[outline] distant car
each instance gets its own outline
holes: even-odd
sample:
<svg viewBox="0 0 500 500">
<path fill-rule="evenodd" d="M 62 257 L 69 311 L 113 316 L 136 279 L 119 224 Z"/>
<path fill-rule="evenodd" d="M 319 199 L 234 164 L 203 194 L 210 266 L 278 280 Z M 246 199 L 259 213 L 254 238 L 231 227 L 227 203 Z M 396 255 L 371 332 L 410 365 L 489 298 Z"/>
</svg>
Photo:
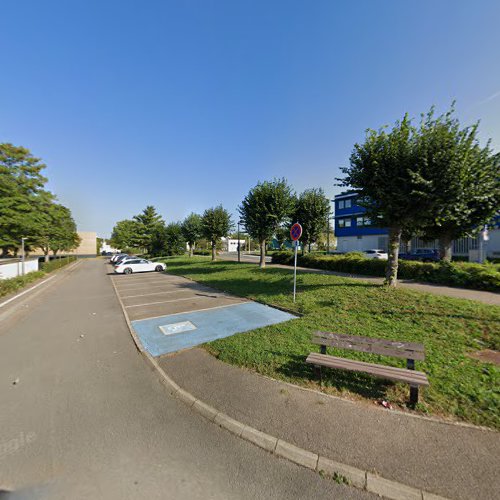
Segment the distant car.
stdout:
<svg viewBox="0 0 500 500">
<path fill-rule="evenodd" d="M 122 253 L 119 253 L 115 254 L 111 257 L 110 262 L 112 263 L 116 262 L 119 258 L 128 256 L 128 254 Z"/>
<path fill-rule="evenodd" d="M 401 259 L 410 260 L 415 260 L 425 262 L 436 262 L 440 260 L 439 251 L 436 249 L 428 248 L 420 248 L 407 253 L 400 253 L 399 256 Z"/>
<path fill-rule="evenodd" d="M 377 259 L 388 259 L 388 254 L 384 250 L 378 249 L 371 249 L 363 251 L 363 253 L 366 258 Z"/>
<path fill-rule="evenodd" d="M 154 271 L 161 272 L 166 270 L 166 265 L 158 262 L 154 262 L 144 259 L 134 258 L 136 259 L 128 259 L 119 263 L 114 270 L 115 273 L 125 274 L 129 274 L 139 272 L 145 272 Z"/>
</svg>

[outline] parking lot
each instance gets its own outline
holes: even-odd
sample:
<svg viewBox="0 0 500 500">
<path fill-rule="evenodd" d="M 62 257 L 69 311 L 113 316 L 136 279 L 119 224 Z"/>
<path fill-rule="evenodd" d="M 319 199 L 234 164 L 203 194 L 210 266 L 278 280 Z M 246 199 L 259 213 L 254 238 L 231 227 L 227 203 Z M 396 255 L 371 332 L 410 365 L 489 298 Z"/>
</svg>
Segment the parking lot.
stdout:
<svg viewBox="0 0 500 500">
<path fill-rule="evenodd" d="M 217 291 L 182 277 L 156 272 L 125 275 L 113 275 L 111 278 L 133 328 L 150 354 L 156 356 L 177 351 L 217 339 L 269 325 L 293 319 L 293 315 L 258 303 Z M 107 268 L 112 271 L 111 265 Z"/>
</svg>

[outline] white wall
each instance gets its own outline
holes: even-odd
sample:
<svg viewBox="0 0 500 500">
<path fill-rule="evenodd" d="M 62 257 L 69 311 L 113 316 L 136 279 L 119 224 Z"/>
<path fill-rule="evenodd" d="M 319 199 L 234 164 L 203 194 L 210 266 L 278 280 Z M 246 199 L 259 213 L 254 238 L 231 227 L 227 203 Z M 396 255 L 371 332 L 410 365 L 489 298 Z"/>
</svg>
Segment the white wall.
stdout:
<svg viewBox="0 0 500 500">
<path fill-rule="evenodd" d="M 22 264 L 19 260 L 15 262 L 10 262 L 8 263 L 0 262 L 0 279 L 6 279 L 11 278 L 22 275 Z M 25 261 L 25 274 L 28 274 L 30 272 L 37 271 L 39 268 L 39 264 L 38 259 L 34 259 Z"/>
<path fill-rule="evenodd" d="M 364 235 L 359 238 L 356 236 L 338 237 L 337 242 L 337 252 L 345 252 L 362 251 L 372 249 L 376 249 L 381 248 L 379 244 L 379 237 L 382 235 Z"/>
</svg>

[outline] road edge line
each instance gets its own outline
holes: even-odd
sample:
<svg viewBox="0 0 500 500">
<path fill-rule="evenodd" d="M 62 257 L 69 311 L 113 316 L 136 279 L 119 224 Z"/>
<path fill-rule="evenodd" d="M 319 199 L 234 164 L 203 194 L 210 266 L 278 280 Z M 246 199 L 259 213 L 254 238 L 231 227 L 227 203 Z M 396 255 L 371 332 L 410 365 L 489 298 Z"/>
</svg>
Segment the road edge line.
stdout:
<svg viewBox="0 0 500 500">
<path fill-rule="evenodd" d="M 315 471 L 321 476 L 326 476 L 350 486 L 379 495 L 391 500 L 400 500 L 402 492 L 408 496 L 404 498 L 443 500 L 450 500 L 444 497 L 385 478 L 372 472 L 341 463 L 304 449 L 258 430 L 239 421 L 203 402 L 181 387 L 168 375 L 154 358 L 144 347 L 132 326 L 113 280 L 110 279 L 119 302 L 128 328 L 136 347 L 147 363 L 159 376 L 161 382 L 169 389 L 170 393 L 206 419 L 238 437 L 274 455 L 279 458 L 283 458 L 295 464 Z M 365 478 L 360 482 L 360 477 Z M 320 468 L 320 462 L 324 468 Z"/>
</svg>

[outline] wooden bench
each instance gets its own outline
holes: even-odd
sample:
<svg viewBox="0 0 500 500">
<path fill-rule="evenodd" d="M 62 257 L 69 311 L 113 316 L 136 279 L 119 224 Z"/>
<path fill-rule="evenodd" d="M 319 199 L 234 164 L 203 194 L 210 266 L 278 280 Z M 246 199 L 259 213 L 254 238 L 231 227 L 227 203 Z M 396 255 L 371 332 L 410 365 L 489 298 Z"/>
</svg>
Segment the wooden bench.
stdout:
<svg viewBox="0 0 500 500">
<path fill-rule="evenodd" d="M 346 335 L 317 331 L 312 335 L 312 343 L 320 345 L 320 353 L 310 353 L 305 362 L 316 365 L 321 379 L 321 367 L 367 373 L 376 377 L 407 383 L 410 385 L 410 404 L 415 405 L 418 401 L 418 391 L 420 386 L 428 386 L 429 384 L 426 374 L 415 370 L 415 361 L 423 361 L 425 357 L 424 345 L 417 343 L 391 341 L 367 337 Z M 364 362 L 327 355 L 326 351 L 327 347 L 331 347 L 381 355 L 403 358 L 407 360 L 407 369 Z"/>
</svg>

